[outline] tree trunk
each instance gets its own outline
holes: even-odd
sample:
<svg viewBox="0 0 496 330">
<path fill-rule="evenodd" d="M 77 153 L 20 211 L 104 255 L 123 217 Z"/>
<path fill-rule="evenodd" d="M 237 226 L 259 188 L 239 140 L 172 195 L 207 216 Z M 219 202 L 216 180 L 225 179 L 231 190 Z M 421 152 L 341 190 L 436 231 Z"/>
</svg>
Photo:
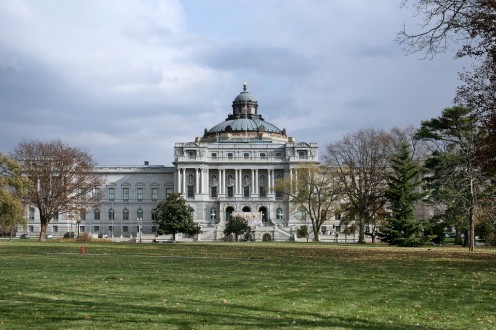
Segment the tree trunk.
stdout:
<svg viewBox="0 0 496 330">
<path fill-rule="evenodd" d="M 172 237 L 174 242 L 176 241 L 176 233 L 175 232 L 171 234 L 174 236 Z"/>
<path fill-rule="evenodd" d="M 313 226 L 314 241 L 319 242 L 320 240 L 320 236 L 319 229 L 321 228 L 317 228 L 317 226 Z"/>
<path fill-rule="evenodd" d="M 470 182 L 470 196 L 469 217 L 469 234 L 468 232 L 469 238 L 469 251 L 473 251 L 475 247 L 475 223 L 473 211 L 475 202 L 474 199 L 474 194 L 473 179 L 471 179 Z"/>
<path fill-rule="evenodd" d="M 39 241 L 45 241 L 46 239 L 46 234 L 48 225 L 48 221 L 45 219 L 40 219 L 41 224 L 41 228 L 40 232 Z"/>
<path fill-rule="evenodd" d="M 360 220 L 358 224 L 359 232 L 359 238 L 358 243 L 362 244 L 366 243 L 365 240 L 365 221 L 365 217 L 361 215 L 358 216 L 360 216 Z"/>
</svg>

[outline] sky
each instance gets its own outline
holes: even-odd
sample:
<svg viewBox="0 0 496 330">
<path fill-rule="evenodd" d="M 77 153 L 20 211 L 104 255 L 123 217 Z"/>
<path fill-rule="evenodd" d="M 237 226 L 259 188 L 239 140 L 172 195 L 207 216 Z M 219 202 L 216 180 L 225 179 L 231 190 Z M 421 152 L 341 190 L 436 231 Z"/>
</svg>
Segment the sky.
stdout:
<svg viewBox="0 0 496 330">
<path fill-rule="evenodd" d="M 232 101 L 242 90 L 243 81 L 248 83 L 248 90 L 258 101 L 259 111 L 267 121 L 283 129 L 298 142 L 318 142 L 322 154 L 326 145 L 339 140 L 346 134 L 365 128 L 386 129 L 414 125 L 439 115 L 443 109 L 452 105 L 460 71 L 469 65 L 448 52 L 428 60 L 421 54 L 407 55 L 394 40 L 404 24 L 414 32 L 420 21 L 411 8 L 402 8 L 399 0 L 128 0 L 0 0 L 0 152 L 9 153 L 22 141 L 59 139 L 71 146 L 88 150 L 99 165 L 140 165 L 147 160 L 152 165 L 172 166 L 175 142 L 192 142 L 207 129 L 223 121 L 232 110 Z"/>
</svg>

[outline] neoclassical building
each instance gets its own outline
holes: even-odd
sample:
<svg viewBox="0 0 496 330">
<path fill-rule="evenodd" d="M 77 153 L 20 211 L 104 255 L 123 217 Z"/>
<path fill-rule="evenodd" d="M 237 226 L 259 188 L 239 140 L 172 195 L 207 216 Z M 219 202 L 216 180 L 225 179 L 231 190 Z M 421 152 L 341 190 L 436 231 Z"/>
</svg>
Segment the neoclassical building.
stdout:
<svg viewBox="0 0 496 330">
<path fill-rule="evenodd" d="M 267 121 L 262 116 L 257 99 L 248 91 L 246 82 L 241 92 L 232 103 L 232 110 L 225 120 L 204 130 L 203 135 L 188 142 L 177 142 L 175 146 L 173 167 L 150 165 L 146 162 L 141 166 L 99 166 L 94 170 L 105 178 L 105 185 L 93 193 L 101 203 L 79 219 L 52 219 L 47 230 L 57 237 L 68 231 L 77 231 L 113 237 L 114 239 L 136 237 L 141 234 L 141 238 L 154 238 L 157 226 L 153 223 L 156 205 L 171 192 L 180 192 L 194 210 L 193 219 L 203 227 L 198 240 L 210 241 L 223 239 L 223 224 L 232 214 L 242 214 L 255 229 L 255 239 L 260 241 L 263 235 L 273 240 L 291 240 L 294 236 L 295 228 L 305 223 L 304 215 L 293 211 L 286 197 L 274 190 L 275 179 L 295 176 L 298 167 L 318 163 L 319 156 L 317 143 L 299 142 L 288 136 L 286 131 Z M 29 230 L 35 234 L 40 231 L 35 209 L 29 211 Z"/>
</svg>

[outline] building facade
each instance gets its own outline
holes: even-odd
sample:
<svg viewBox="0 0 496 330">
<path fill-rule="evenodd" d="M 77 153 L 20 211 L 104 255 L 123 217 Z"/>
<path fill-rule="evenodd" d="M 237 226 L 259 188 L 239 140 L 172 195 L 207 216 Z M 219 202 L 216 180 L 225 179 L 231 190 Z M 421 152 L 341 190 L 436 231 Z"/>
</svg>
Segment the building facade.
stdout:
<svg viewBox="0 0 496 330">
<path fill-rule="evenodd" d="M 292 209 L 286 196 L 274 190 L 276 179 L 296 177 L 298 168 L 319 163 L 318 144 L 308 142 L 299 142 L 287 135 L 286 130 L 266 121 L 260 112 L 257 99 L 248 91 L 246 82 L 242 92 L 232 101 L 232 111 L 225 120 L 204 131 L 203 135 L 188 142 L 175 143 L 174 160 L 172 167 L 149 165 L 146 161 L 143 166 L 99 166 L 94 169 L 105 178 L 106 185 L 92 192 L 99 205 L 76 219 L 52 219 L 47 231 L 54 236 L 61 236 L 66 231 L 87 232 L 95 235 L 120 239 L 138 238 L 154 239 L 157 227 L 154 223 L 156 205 L 170 193 L 179 192 L 193 209 L 193 220 L 201 225 L 202 233 L 196 238 L 201 241 L 212 241 L 224 239 L 222 232 L 226 219 L 236 214 L 243 215 L 255 230 L 254 240 L 268 239 L 285 241 L 294 239 L 296 228 L 306 223 L 305 215 Z M 34 234 L 39 231 L 39 220 L 36 209 L 29 210 L 29 230 Z M 338 226 L 338 220 L 332 227 Z"/>
</svg>

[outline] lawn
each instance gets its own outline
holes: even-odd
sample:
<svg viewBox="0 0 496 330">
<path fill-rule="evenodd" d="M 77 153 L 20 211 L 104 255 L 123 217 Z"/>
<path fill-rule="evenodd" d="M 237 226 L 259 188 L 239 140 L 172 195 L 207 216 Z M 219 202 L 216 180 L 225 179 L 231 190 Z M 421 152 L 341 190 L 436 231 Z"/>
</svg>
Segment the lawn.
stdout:
<svg viewBox="0 0 496 330">
<path fill-rule="evenodd" d="M 244 328 L 378 329 L 496 329 L 496 250 L 487 248 L 470 253 L 464 248 L 444 247 L 404 249 L 381 246 L 369 246 L 303 243 L 143 244 L 85 243 L 86 254 L 80 255 L 80 244 L 74 243 L 22 241 L 0 241 L 0 329 L 221 329 Z"/>
</svg>

